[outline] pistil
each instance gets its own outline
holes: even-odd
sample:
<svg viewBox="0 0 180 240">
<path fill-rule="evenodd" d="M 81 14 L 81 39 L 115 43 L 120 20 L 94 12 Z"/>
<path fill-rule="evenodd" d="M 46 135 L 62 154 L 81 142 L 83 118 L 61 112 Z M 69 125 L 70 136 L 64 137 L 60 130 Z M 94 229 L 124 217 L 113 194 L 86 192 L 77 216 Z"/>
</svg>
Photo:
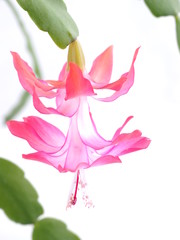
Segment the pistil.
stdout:
<svg viewBox="0 0 180 240">
<path fill-rule="evenodd" d="M 77 193 L 78 189 L 79 179 L 80 172 L 78 169 L 77 174 L 77 176 L 75 190 L 74 195 L 72 201 L 71 200 L 72 205 L 75 205 L 77 201 Z"/>
</svg>

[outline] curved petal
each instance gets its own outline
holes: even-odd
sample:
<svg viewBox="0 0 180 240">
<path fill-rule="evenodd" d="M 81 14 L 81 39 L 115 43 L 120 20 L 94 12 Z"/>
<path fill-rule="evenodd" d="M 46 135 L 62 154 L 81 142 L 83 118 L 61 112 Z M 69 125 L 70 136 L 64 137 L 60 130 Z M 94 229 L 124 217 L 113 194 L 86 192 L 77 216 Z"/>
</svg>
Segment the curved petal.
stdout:
<svg viewBox="0 0 180 240">
<path fill-rule="evenodd" d="M 104 165 L 108 164 L 117 163 L 121 163 L 121 159 L 120 161 L 119 157 L 110 155 L 108 155 L 100 157 L 91 164 L 91 167 Z"/>
<path fill-rule="evenodd" d="M 59 75 L 58 80 L 58 81 L 51 80 L 47 80 L 47 83 L 51 84 L 53 86 L 57 89 L 61 88 L 59 89 L 65 88 L 66 84 L 66 79 L 68 72 L 66 71 L 67 63 L 65 63 Z"/>
<path fill-rule="evenodd" d="M 65 89 L 59 89 L 58 92 L 56 99 L 56 101 L 57 111 L 61 114 L 65 116 L 71 117 L 77 112 L 79 105 L 79 97 L 74 98 L 66 100 L 65 101 L 66 91 Z"/>
<path fill-rule="evenodd" d="M 90 76 L 93 82 L 92 83 L 93 87 L 98 88 L 100 88 L 108 84 L 109 82 L 111 77 L 113 64 L 113 46 L 110 46 L 94 60 L 92 67 L 89 73 Z"/>
<path fill-rule="evenodd" d="M 35 87 L 38 96 L 45 96 L 51 98 L 55 96 L 55 93 L 52 91 L 51 90 L 55 88 L 53 86 L 49 86 L 46 81 L 41 80 L 37 79 L 31 67 L 23 60 L 20 57 L 17 53 L 13 52 L 12 53 L 14 65 L 16 69 L 18 74 L 19 80 L 24 89 L 30 93 L 32 95 Z"/>
<path fill-rule="evenodd" d="M 35 91 L 34 90 L 33 97 L 33 103 L 36 110 L 43 114 L 59 114 L 64 116 L 71 117 L 77 112 L 79 105 L 79 97 L 67 100 L 64 99 L 66 94 L 65 89 L 59 89 L 57 93 L 56 94 L 56 104 L 57 108 L 47 107 L 46 107 L 37 95 Z"/>
<path fill-rule="evenodd" d="M 81 70 L 76 64 L 72 63 L 70 63 L 70 68 L 69 73 L 66 80 L 66 96 L 65 100 L 67 100 L 71 98 L 73 98 L 81 96 L 87 96 L 94 95 L 94 92 L 90 82 L 88 79 L 84 78 L 83 74 Z"/>
<path fill-rule="evenodd" d="M 67 145 L 68 146 L 67 150 L 67 154 L 64 165 L 64 168 L 68 169 L 72 169 L 70 170 L 73 171 L 81 164 L 89 165 L 89 161 L 88 156 L 87 147 L 82 141 L 79 134 L 77 126 L 77 118 L 75 114 L 71 120 L 71 121 L 67 137 L 66 142 L 66 146 L 64 146 L 65 149 Z"/>
<path fill-rule="evenodd" d="M 37 95 L 35 91 L 33 93 L 33 104 L 37 111 L 38 111 L 43 114 L 61 114 L 54 108 L 50 107 L 46 107 L 42 102 Z"/>
<path fill-rule="evenodd" d="M 100 149 L 105 147 L 111 144 L 111 141 L 108 141 L 101 137 L 99 133 L 98 133 L 94 122 L 93 121 L 91 114 L 89 110 L 89 107 L 86 99 L 81 98 L 81 101 L 78 113 L 78 128 L 80 136 L 82 140 L 86 145 L 91 147 L 95 149 Z"/>
<path fill-rule="evenodd" d="M 129 116 L 125 121 L 121 127 L 117 129 L 112 139 L 113 142 L 115 143 L 115 142 L 122 130 L 125 126 L 133 117 L 134 116 Z"/>
<path fill-rule="evenodd" d="M 63 67 L 59 75 L 58 80 L 61 81 L 65 81 L 66 78 L 68 73 L 66 70 L 67 68 L 67 61 L 63 66 Z"/>
<path fill-rule="evenodd" d="M 151 140 L 145 137 L 141 137 L 139 140 L 130 147 L 121 152 L 121 155 L 126 155 L 124 154 L 130 153 L 136 151 L 142 150 L 147 148 L 149 145 L 151 141 Z"/>
<path fill-rule="evenodd" d="M 129 72 L 126 73 L 121 76 L 120 79 L 115 82 L 108 84 L 100 89 L 107 89 L 115 91 L 113 94 L 108 97 L 102 98 L 94 97 L 95 99 L 106 102 L 113 101 L 122 95 L 126 94 L 129 90 L 133 84 L 134 82 L 134 63 L 136 59 L 139 49 L 140 48 L 136 49 L 133 59 Z"/>
<path fill-rule="evenodd" d="M 43 133 L 39 131 L 40 135 L 38 135 L 37 129 L 33 129 L 35 128 L 30 124 L 28 122 L 11 121 L 7 122 L 7 125 L 12 134 L 16 136 L 24 139 L 28 142 L 31 147 L 38 151 L 51 152 L 56 152 L 62 147 L 59 145 L 53 145 L 48 141 L 46 136 L 45 140 L 40 137 L 46 134 L 50 134 L 48 127 L 50 127 L 50 124 L 44 122 L 47 128 L 47 133 Z M 59 135 L 60 139 L 61 140 L 63 136 L 60 130 L 56 129 L 56 135 Z M 54 128 L 54 133 L 55 131 L 55 126 Z"/>
<path fill-rule="evenodd" d="M 108 154 L 110 154 L 118 156 L 124 155 L 126 153 L 132 152 L 146 148 L 147 148 L 150 143 L 150 140 L 147 138 L 140 136 L 143 134 L 138 130 L 136 130 L 131 133 L 126 133 L 118 135 L 120 136 L 116 139 L 116 143 L 110 151 L 108 151 Z"/>
<path fill-rule="evenodd" d="M 53 125 L 38 117 L 30 116 L 26 118 L 24 118 L 24 122 L 31 126 L 35 130 L 39 137 L 45 141 L 48 145 L 56 147 L 59 149 L 59 146 L 61 146 L 64 144 L 65 138 L 64 134 L 56 127 Z"/>
<path fill-rule="evenodd" d="M 56 156 L 46 153 L 42 151 L 39 151 L 41 152 L 37 152 L 28 154 L 23 154 L 22 157 L 26 159 L 38 161 L 44 163 L 45 163 L 54 167 L 57 169 L 58 169 L 61 161 L 63 162 L 65 157 L 63 156 L 65 155 L 61 156 Z M 63 166 L 60 166 L 61 169 L 63 169 Z M 66 170 L 63 171 L 66 172 Z"/>
<path fill-rule="evenodd" d="M 75 168 L 72 168 L 70 165 L 69 168 L 64 168 L 63 164 L 64 160 L 64 156 L 55 156 L 42 152 L 36 152 L 34 153 L 28 154 L 24 154 L 21 156 L 25 159 L 38 161 L 52 166 L 58 170 L 60 172 L 64 173 L 69 171 L 71 172 L 75 172 L 79 169 L 86 168 L 89 166 L 85 163 L 83 163 L 81 162 L 76 165 Z"/>
</svg>

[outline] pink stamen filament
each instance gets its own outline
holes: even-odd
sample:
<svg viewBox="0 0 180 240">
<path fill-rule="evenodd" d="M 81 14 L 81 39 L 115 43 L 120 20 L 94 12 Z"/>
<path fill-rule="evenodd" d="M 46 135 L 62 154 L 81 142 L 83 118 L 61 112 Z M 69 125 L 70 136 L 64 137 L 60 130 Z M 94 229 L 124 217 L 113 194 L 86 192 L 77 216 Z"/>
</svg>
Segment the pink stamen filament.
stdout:
<svg viewBox="0 0 180 240">
<path fill-rule="evenodd" d="M 77 176 L 75 189 L 74 196 L 72 201 L 72 205 L 75 205 L 77 201 L 77 194 L 79 179 L 80 172 L 78 169 L 77 174 Z"/>
</svg>

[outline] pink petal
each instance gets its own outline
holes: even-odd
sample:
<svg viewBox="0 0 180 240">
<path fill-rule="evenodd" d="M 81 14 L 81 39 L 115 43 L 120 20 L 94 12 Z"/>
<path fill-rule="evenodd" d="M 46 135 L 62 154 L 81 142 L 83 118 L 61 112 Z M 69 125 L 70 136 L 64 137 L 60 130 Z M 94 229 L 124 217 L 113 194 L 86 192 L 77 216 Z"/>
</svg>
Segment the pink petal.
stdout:
<svg viewBox="0 0 180 240">
<path fill-rule="evenodd" d="M 25 122 L 11 121 L 7 122 L 7 125 L 12 134 L 16 136 L 24 139 L 28 142 L 31 147 L 38 151 L 53 152 L 54 152 L 58 151 L 61 147 L 62 146 L 57 144 L 62 144 L 63 140 L 63 136 L 62 132 L 50 124 L 42 120 L 35 117 L 29 117 L 31 118 L 25 120 Z M 53 137 L 55 138 L 59 138 L 61 142 L 54 143 L 50 142 L 50 141 Z M 43 127 L 41 132 L 41 129 L 37 130 L 35 126 L 39 126 L 40 123 L 42 123 Z M 32 125 L 31 121 L 33 122 L 33 118 L 35 118 L 34 121 L 34 125 Z M 51 136 L 48 141 L 48 136 L 51 134 L 53 135 Z M 42 132 L 44 131 L 44 126 L 46 130 L 46 132 Z M 52 134 L 51 132 L 52 128 L 53 129 Z M 44 139 L 40 138 L 44 136 Z"/>
<path fill-rule="evenodd" d="M 23 154 L 22 157 L 26 159 L 33 160 L 48 164 L 56 168 L 57 169 L 60 167 L 60 169 L 63 169 L 63 166 L 61 166 L 60 165 L 60 161 L 61 162 L 63 162 L 64 156 L 56 156 L 49 154 L 45 152 L 39 151 L 41 152 L 37 152 L 28 154 Z M 66 170 L 62 170 L 62 172 L 66 172 Z"/>
<path fill-rule="evenodd" d="M 97 131 L 95 124 L 93 121 L 91 114 L 89 111 L 89 107 L 86 99 L 81 98 L 81 101 L 78 113 L 78 127 L 79 133 L 83 142 L 88 146 L 89 146 L 95 149 L 99 149 L 109 145 L 111 144 L 111 141 L 107 141 L 103 138 L 100 135 Z"/>
<path fill-rule="evenodd" d="M 108 48 L 94 60 L 92 67 L 89 73 L 89 74 L 91 78 L 94 83 L 93 86 L 96 88 L 100 88 L 109 83 L 111 77 L 113 64 L 113 46 L 111 46 Z"/>
<path fill-rule="evenodd" d="M 68 73 L 66 70 L 67 68 L 67 63 L 65 63 L 59 75 L 59 79 L 58 77 L 59 81 L 65 81 L 66 78 Z"/>
<path fill-rule="evenodd" d="M 149 145 L 151 141 L 151 140 L 145 137 L 141 137 L 140 140 L 135 143 L 129 148 L 124 150 L 121 154 L 122 155 L 136 151 L 146 149 Z"/>
<path fill-rule="evenodd" d="M 65 169 L 71 169 L 71 171 L 75 171 L 80 164 L 82 165 L 83 164 L 88 165 L 89 163 L 88 157 L 87 148 L 83 143 L 80 137 L 77 126 L 77 119 L 75 115 L 71 120 L 70 126 L 69 130 L 66 144 L 68 144 L 67 154 L 64 166 Z"/>
<path fill-rule="evenodd" d="M 38 111 L 43 114 L 61 114 L 54 108 L 50 107 L 46 107 L 42 102 L 37 95 L 35 91 L 33 93 L 33 102 L 34 106 L 36 109 Z"/>
<path fill-rule="evenodd" d="M 77 127 L 77 120 L 75 115 L 71 120 L 70 127 L 66 138 L 65 143 L 61 149 L 55 153 L 51 154 L 52 153 L 47 153 L 43 151 L 26 155 L 23 155 L 24 158 L 38 161 L 49 164 L 56 168 L 61 172 L 65 172 L 69 171 L 74 172 L 79 168 L 86 168 L 89 166 L 87 150 L 86 146 L 83 144 L 80 138 Z"/>
<path fill-rule="evenodd" d="M 112 141 L 116 141 L 114 140 L 118 137 L 122 130 L 125 126 L 133 117 L 134 116 L 130 116 L 130 118 L 129 116 L 121 127 L 117 129 L 113 137 Z"/>
<path fill-rule="evenodd" d="M 65 89 L 59 89 L 57 94 L 56 101 L 57 108 L 47 107 L 46 107 L 37 95 L 35 91 L 33 94 L 33 103 L 36 110 L 43 114 L 58 114 L 63 115 L 68 117 L 72 117 L 76 112 L 78 110 L 79 104 L 79 98 L 76 98 L 70 99 L 66 101 L 64 99 L 65 93 Z"/>
<path fill-rule="evenodd" d="M 51 98 L 55 96 L 55 92 L 51 91 L 54 87 L 50 86 L 48 86 L 47 82 L 42 80 L 37 79 L 31 68 L 26 62 L 22 60 L 18 54 L 14 52 L 12 52 L 14 65 L 16 69 L 18 74 L 19 80 L 24 89 L 30 93 L 32 95 L 35 87 L 38 96 L 45 96 Z"/>
<path fill-rule="evenodd" d="M 64 134 L 56 127 L 49 123 L 38 117 L 37 117 L 29 116 L 31 117 L 24 118 L 24 122 L 28 124 L 33 127 L 36 132 L 40 138 L 44 141 L 49 145 L 56 147 L 62 146 L 64 144 L 65 138 Z"/>
<path fill-rule="evenodd" d="M 83 76 L 83 74 L 81 70 L 76 64 L 72 63 L 70 63 L 70 68 L 69 73 L 66 80 L 66 96 L 65 100 L 67 100 L 71 98 L 74 98 L 80 96 L 87 96 L 94 95 L 94 92 L 90 82 L 86 79 Z"/>
<path fill-rule="evenodd" d="M 136 130 L 131 133 L 121 134 L 116 140 L 116 144 L 112 149 L 108 151 L 108 154 L 110 154 L 118 156 L 125 155 L 123 154 L 128 153 L 143 149 L 148 147 L 149 143 L 150 145 L 150 140 L 147 138 L 140 136 L 143 134 L 138 130 Z"/>
<path fill-rule="evenodd" d="M 51 80 L 47 80 L 47 82 L 53 86 L 58 89 L 59 88 L 65 88 L 66 84 L 66 79 L 68 72 L 66 71 L 67 65 L 67 63 L 65 63 L 59 75 L 58 81 Z"/>
<path fill-rule="evenodd" d="M 125 145 L 126 142 L 129 143 L 129 141 L 134 141 L 132 142 L 136 141 L 137 137 L 139 140 L 139 136 L 140 138 L 142 134 L 139 130 L 136 130 L 130 133 L 123 133 L 118 136 L 114 139 L 113 144 L 123 143 L 121 144 Z"/>
<path fill-rule="evenodd" d="M 111 95 L 111 96 L 103 98 L 100 98 L 94 97 L 98 100 L 107 102 L 112 101 L 113 101 L 122 95 L 126 94 L 129 90 L 133 84 L 134 82 L 134 63 L 136 59 L 139 49 L 140 48 L 136 49 L 133 59 L 129 72 L 126 73 L 122 75 L 120 79 L 115 82 L 109 84 L 103 87 L 102 89 L 108 89 L 116 91 Z"/>
<path fill-rule="evenodd" d="M 121 163 L 121 159 L 120 161 L 119 157 L 115 156 L 108 155 L 100 157 L 91 164 L 91 167 L 104 165 L 108 164 L 117 163 Z"/>
<path fill-rule="evenodd" d="M 56 99 L 57 111 L 61 114 L 65 116 L 72 117 L 77 111 L 79 107 L 79 101 L 80 101 L 79 97 L 74 98 L 66 100 L 65 101 L 66 91 L 65 89 L 59 89 L 58 92 Z"/>
<path fill-rule="evenodd" d="M 59 170 L 61 172 L 66 172 L 70 171 L 71 172 L 75 172 L 79 169 L 83 168 L 87 168 L 88 166 L 87 164 L 83 162 L 80 162 L 74 166 L 76 167 L 74 168 L 71 166 L 65 168 L 63 165 L 64 160 L 64 156 L 53 156 L 53 155 L 42 152 L 35 152 L 37 153 L 25 154 L 21 155 L 26 159 L 38 161 L 52 166 Z"/>
</svg>

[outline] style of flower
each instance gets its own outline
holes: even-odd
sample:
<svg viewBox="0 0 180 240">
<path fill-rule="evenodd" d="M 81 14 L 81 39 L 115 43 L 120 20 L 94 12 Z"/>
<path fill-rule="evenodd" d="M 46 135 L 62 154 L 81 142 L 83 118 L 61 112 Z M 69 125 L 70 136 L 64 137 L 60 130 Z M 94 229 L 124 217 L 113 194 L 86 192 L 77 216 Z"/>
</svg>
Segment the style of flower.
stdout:
<svg viewBox="0 0 180 240">
<path fill-rule="evenodd" d="M 121 133 L 124 127 L 132 117 L 128 117 L 124 123 L 114 134 L 111 140 L 106 140 L 99 134 L 97 130 L 91 114 L 88 102 L 88 97 L 90 96 L 101 101 L 111 101 L 128 92 L 134 81 L 134 63 L 138 50 L 136 50 L 131 67 L 129 72 L 123 74 L 119 80 L 113 83 L 109 83 L 112 70 L 112 46 L 94 60 L 90 73 L 86 73 L 81 49 L 79 58 L 71 52 L 68 60 L 68 64 L 65 64 L 57 82 L 51 80 L 45 81 L 37 79 L 29 66 L 15 53 L 13 53 L 15 67 L 18 73 L 19 79 L 22 85 L 33 97 L 34 105 L 37 110 L 42 113 L 47 114 L 53 113 L 60 114 L 70 117 L 70 124 L 68 132 L 66 136 L 56 127 L 38 117 L 32 116 L 25 118 L 23 122 L 15 121 L 10 121 L 6 124 L 13 135 L 25 139 L 36 152 L 28 154 L 23 154 L 23 158 L 39 161 L 53 166 L 61 172 L 76 172 L 76 179 L 73 191 L 68 202 L 68 208 L 76 203 L 78 184 L 84 189 L 86 185 L 81 175 L 81 169 L 85 169 L 90 167 L 113 163 L 121 163 L 120 157 L 125 154 L 147 148 L 150 142 L 148 138 L 142 136 L 142 133 L 138 130 L 128 133 Z M 56 108 L 46 107 L 41 101 L 40 97 L 52 98 L 56 98 Z M 110 97 L 99 98 L 95 90 L 102 90 L 107 89 L 114 90 Z M 85 204 L 89 207 L 93 204 L 85 193 L 84 196 Z M 72 59 L 71 54 L 76 58 Z M 75 46 L 79 48 L 79 44 Z"/>
</svg>

